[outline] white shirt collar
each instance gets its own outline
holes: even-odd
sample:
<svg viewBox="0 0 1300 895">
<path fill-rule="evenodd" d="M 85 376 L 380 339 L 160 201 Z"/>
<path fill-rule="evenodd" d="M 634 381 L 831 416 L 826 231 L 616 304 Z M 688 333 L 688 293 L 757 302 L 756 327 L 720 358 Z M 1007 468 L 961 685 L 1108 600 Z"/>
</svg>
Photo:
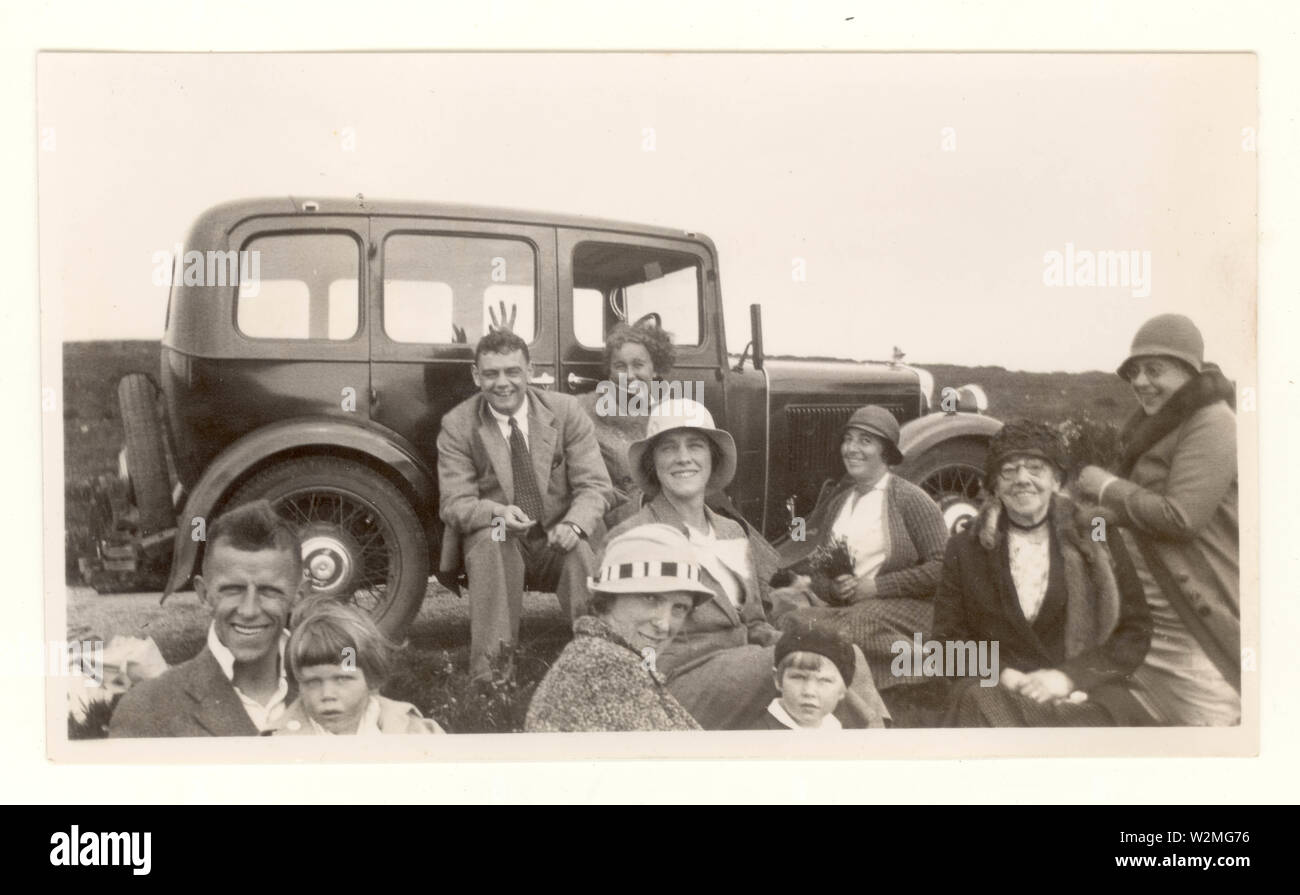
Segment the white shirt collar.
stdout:
<svg viewBox="0 0 1300 895">
<path fill-rule="evenodd" d="M 525 398 L 515 412 L 509 415 L 502 414 L 485 401 L 485 405 L 501 431 L 507 442 L 509 442 L 510 434 L 509 420 L 513 417 L 527 442 L 529 433 L 528 418 L 528 396 L 525 392 Z"/>
<path fill-rule="evenodd" d="M 881 492 L 886 489 L 890 476 L 890 472 L 885 472 L 877 482 L 868 490 L 867 494 L 874 492 Z"/>
<path fill-rule="evenodd" d="M 842 724 L 832 713 L 828 713 L 817 728 L 807 728 L 800 725 L 789 714 L 782 704 L 780 698 L 776 698 L 768 705 L 768 712 L 780 722 L 785 727 L 796 730 L 833 730 L 842 729 Z"/>
<path fill-rule="evenodd" d="M 264 705 L 245 694 L 233 684 L 233 677 L 235 658 L 233 654 L 218 638 L 215 631 L 215 623 L 210 623 L 207 639 L 207 647 L 213 655 L 227 680 L 231 681 L 232 688 L 252 721 L 261 730 L 269 729 L 282 716 L 285 709 L 288 692 L 288 685 L 285 658 L 285 652 L 289 635 L 287 631 L 281 631 L 278 646 L 278 666 L 279 678 L 276 690 L 269 701 Z"/>
</svg>

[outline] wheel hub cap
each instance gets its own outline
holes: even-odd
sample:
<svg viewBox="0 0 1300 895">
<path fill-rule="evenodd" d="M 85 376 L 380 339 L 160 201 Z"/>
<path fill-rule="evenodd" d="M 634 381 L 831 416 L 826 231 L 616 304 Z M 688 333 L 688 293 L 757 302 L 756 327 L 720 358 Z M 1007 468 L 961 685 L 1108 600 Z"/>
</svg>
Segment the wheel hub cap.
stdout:
<svg viewBox="0 0 1300 895">
<path fill-rule="evenodd" d="M 343 586 L 350 580 L 352 572 L 352 553 L 339 537 L 328 535 L 314 535 L 304 539 L 302 545 L 304 563 L 310 575 L 313 589 L 319 592 L 333 594 L 342 592 Z"/>
<path fill-rule="evenodd" d="M 942 512 L 945 525 L 950 533 L 954 534 L 963 531 L 979 510 L 974 504 L 963 500 L 956 500 L 950 503 L 946 503 L 942 508 Z"/>
</svg>

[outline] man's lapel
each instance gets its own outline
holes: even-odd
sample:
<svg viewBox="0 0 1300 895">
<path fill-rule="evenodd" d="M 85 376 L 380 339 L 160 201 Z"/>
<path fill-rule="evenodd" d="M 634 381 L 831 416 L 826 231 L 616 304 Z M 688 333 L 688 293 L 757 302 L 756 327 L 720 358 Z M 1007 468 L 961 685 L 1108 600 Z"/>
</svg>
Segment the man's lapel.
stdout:
<svg viewBox="0 0 1300 895">
<path fill-rule="evenodd" d="M 552 457 L 558 433 L 554 425 L 554 413 L 539 400 L 530 394 L 529 399 L 529 447 L 535 476 L 540 493 L 544 498 L 548 490 Z"/>
<path fill-rule="evenodd" d="M 228 736 L 237 735 L 256 736 L 259 732 L 240 702 L 230 682 L 226 678 L 215 657 L 205 646 L 193 668 L 193 673 L 182 683 L 185 691 L 195 703 L 192 712 L 195 722 L 213 736 Z"/>
<path fill-rule="evenodd" d="M 508 503 L 514 503 L 514 486 L 509 444 L 503 436 L 495 417 L 491 413 L 486 400 L 480 394 L 479 403 L 479 435 L 489 460 Z"/>
</svg>

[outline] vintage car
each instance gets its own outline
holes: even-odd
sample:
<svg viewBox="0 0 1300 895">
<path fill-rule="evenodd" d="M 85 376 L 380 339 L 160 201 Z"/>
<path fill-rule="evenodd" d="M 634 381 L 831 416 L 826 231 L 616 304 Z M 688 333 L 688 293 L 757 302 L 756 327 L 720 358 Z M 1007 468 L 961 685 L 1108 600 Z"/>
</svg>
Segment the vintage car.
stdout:
<svg viewBox="0 0 1300 895">
<path fill-rule="evenodd" d="M 717 249 L 700 233 L 571 216 L 425 203 L 288 197 L 219 204 L 198 217 L 175 264 L 157 380 L 134 373 L 118 385 L 126 442 L 120 464 L 133 499 L 131 554 L 143 563 L 150 551 L 171 555 L 167 594 L 185 586 L 199 568 L 205 520 L 238 503 L 264 497 L 301 528 L 305 563 L 315 590 L 348 599 L 369 610 L 388 633 L 400 634 L 417 611 L 438 563 L 440 539 L 435 441 L 443 414 L 472 393 L 473 344 L 493 325 L 492 308 L 513 307 L 512 328 L 530 344 L 536 387 L 574 393 L 590 390 L 604 377 L 602 337 L 614 323 L 653 314 L 675 338 L 678 357 L 674 380 L 702 383 L 702 401 L 737 441 L 741 462 L 728 497 L 748 520 L 774 539 L 811 506 L 834 467 L 837 430 L 853 409 L 868 402 L 888 407 L 902 423 L 903 475 L 928 489 L 954 526 L 974 512 L 985 442 L 1001 425 L 973 405 L 934 407 L 930 375 L 900 363 L 795 361 L 764 357 L 760 307 L 751 305 L 751 340 L 742 356 L 728 355 Z"/>
</svg>

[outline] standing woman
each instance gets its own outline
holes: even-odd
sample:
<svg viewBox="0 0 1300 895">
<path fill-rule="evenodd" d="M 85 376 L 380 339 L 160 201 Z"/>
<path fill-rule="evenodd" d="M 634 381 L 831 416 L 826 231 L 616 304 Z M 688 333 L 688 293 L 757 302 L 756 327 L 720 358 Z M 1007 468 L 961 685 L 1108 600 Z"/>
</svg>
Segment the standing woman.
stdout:
<svg viewBox="0 0 1300 895">
<path fill-rule="evenodd" d="M 716 428 L 707 408 L 687 398 L 663 401 L 651 415 L 645 438 L 631 445 L 629 455 L 635 481 L 649 499 L 638 512 L 609 533 L 611 540 L 639 525 L 663 523 L 685 535 L 701 568 L 701 579 L 711 590 L 714 597 L 693 609 L 677 636 L 656 654 L 657 669 L 668 677 L 668 688 L 705 729 L 745 729 L 770 703 L 775 644 L 782 634 L 768 622 L 764 602 L 769 597 L 769 582 L 778 565 L 777 553 L 755 530 L 706 506 L 706 495 L 720 495 L 736 472 L 736 447 L 729 433 Z M 859 659 L 846 702 L 847 726 L 882 726 L 887 714 L 863 661 Z"/>
<path fill-rule="evenodd" d="M 879 690 L 900 683 L 925 681 L 892 674 L 891 667 L 896 655 L 891 645 L 929 631 L 933 620 L 933 597 L 940 579 L 947 534 L 939 507 L 922 489 L 889 471 L 904 459 L 898 445 L 900 430 L 895 416 L 884 408 L 870 404 L 855 411 L 842 431 L 840 454 L 847 474 L 820 500 L 809 516 L 805 541 L 787 541 L 782 548 L 782 561 L 796 572 L 808 572 L 807 556 L 839 542 L 846 544 L 853 563 L 852 571 L 830 579 L 815 575 L 816 596 L 806 597 L 814 605 L 789 612 L 780 617 L 780 627 L 810 627 L 843 637 L 863 649 Z"/>
<path fill-rule="evenodd" d="M 647 406 L 651 383 L 666 378 L 672 371 L 675 355 L 671 337 L 650 318 L 644 318 L 633 324 L 618 323 L 610 331 L 605 338 L 605 361 L 609 385 L 578 397 L 579 404 L 592 419 L 601 453 L 616 494 L 605 516 L 606 528 L 612 528 L 635 513 L 640 508 L 642 493 L 634 478 L 628 459 L 628 450 L 632 443 L 644 438 L 649 417 L 648 411 L 623 415 L 604 412 L 610 403 L 618 407 Z M 643 400 L 639 406 L 627 392 L 640 392 Z M 614 390 L 611 396 L 601 399 L 611 385 Z"/>
<path fill-rule="evenodd" d="M 1118 476 L 1091 465 L 1080 472 L 1079 490 L 1099 504 L 1129 544 L 1154 621 L 1153 640 L 1145 661 L 1134 676 L 1139 688 L 1135 694 L 1162 724 L 1224 726 L 1240 723 L 1240 638 L 1236 431 L 1233 386 L 1214 365 L 1203 362 L 1203 336 L 1185 315 L 1164 314 L 1147 321 L 1136 333 L 1129 355 L 1117 373 L 1131 384 L 1140 406 L 1123 428 Z"/>
</svg>

